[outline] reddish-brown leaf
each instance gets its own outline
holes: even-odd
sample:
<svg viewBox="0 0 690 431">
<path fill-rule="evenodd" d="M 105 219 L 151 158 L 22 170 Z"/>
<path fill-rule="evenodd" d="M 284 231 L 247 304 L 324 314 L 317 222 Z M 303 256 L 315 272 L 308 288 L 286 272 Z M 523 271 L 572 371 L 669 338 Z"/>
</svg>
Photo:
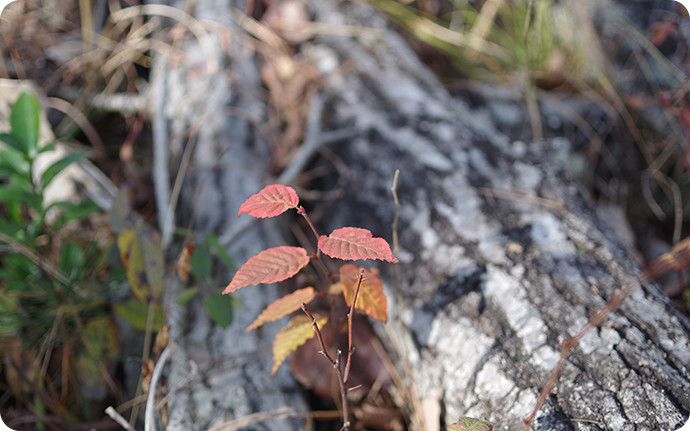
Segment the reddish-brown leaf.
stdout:
<svg viewBox="0 0 690 431">
<path fill-rule="evenodd" d="M 309 261 L 306 250 L 300 247 L 281 246 L 265 250 L 252 257 L 237 271 L 229 285 L 224 289 L 223 293 L 226 294 L 245 286 L 263 283 L 272 283 L 285 280 L 297 274 Z"/>
<path fill-rule="evenodd" d="M 343 294 L 348 305 L 351 305 L 356 286 L 359 278 L 360 270 L 364 270 L 363 277 L 356 303 L 355 308 L 376 319 L 387 322 L 387 302 L 380 279 L 371 271 L 352 264 L 345 264 L 340 269 L 340 281 L 343 287 Z"/>
<path fill-rule="evenodd" d="M 311 319 L 305 315 L 297 315 L 291 319 L 287 326 L 282 329 L 276 336 L 273 346 L 274 363 L 271 374 L 275 374 L 281 364 L 288 355 L 311 338 L 315 336 L 315 332 L 313 328 Z M 325 325 L 328 319 L 315 313 L 314 317 L 318 327 L 321 328 Z"/>
<path fill-rule="evenodd" d="M 183 284 L 188 284 L 189 280 L 189 274 L 191 270 L 191 257 L 194 251 L 195 247 L 195 243 L 187 243 L 180 253 L 176 266 L 176 270 L 179 277 Z"/>
<path fill-rule="evenodd" d="M 257 318 L 244 332 L 248 332 L 268 322 L 274 321 L 299 309 L 302 303 L 308 304 L 315 296 L 315 291 L 313 287 L 308 287 L 306 288 L 300 289 L 277 300 L 265 308 Z"/>
<path fill-rule="evenodd" d="M 281 214 L 287 210 L 293 208 L 297 208 L 300 200 L 292 187 L 276 184 L 267 186 L 260 191 L 249 198 L 241 205 L 238 213 L 238 217 L 244 212 L 251 216 L 259 218 L 273 217 Z"/>
<path fill-rule="evenodd" d="M 331 257 L 346 260 L 377 259 L 395 263 L 399 261 L 393 256 L 390 247 L 385 239 L 372 236 L 370 230 L 358 228 L 347 227 L 334 230 L 329 236 L 322 235 L 318 241 L 318 247 L 322 252 Z"/>
</svg>

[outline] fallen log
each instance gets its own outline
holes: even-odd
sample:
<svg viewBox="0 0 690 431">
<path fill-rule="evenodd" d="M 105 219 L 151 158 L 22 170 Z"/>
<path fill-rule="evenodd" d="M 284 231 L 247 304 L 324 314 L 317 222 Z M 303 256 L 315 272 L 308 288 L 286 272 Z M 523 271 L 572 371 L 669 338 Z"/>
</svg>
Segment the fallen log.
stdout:
<svg viewBox="0 0 690 431">
<path fill-rule="evenodd" d="M 539 413 L 534 427 L 544 430 L 589 429 L 677 429 L 690 413 L 690 321 L 676 309 L 653 282 L 638 286 L 639 265 L 568 172 L 569 143 L 563 138 L 524 144 L 498 132 L 487 112 L 470 109 L 465 102 L 452 97 L 378 12 L 362 4 L 325 1 L 312 4 L 317 20 L 339 29 L 367 29 L 353 36 L 320 35 L 300 48 L 327 80 L 314 105 L 304 147 L 314 152 L 324 145 L 344 162 L 345 169 L 320 185 L 326 190 L 337 185 L 343 196 L 329 204 L 325 227 L 363 226 L 388 239 L 395 210 L 389 189 L 397 168 L 401 171 L 397 188 L 401 206 L 398 223 L 400 284 L 396 287 L 394 272 L 388 272 L 389 326 L 382 334 L 418 402 L 431 400 L 443 407 L 442 423 L 449 424 L 462 415 L 489 420 L 496 429 L 519 429 L 559 357 L 559 344 L 576 333 L 622 286 L 635 285 L 631 296 L 602 325 L 585 336 L 566 361 L 562 376 Z M 215 57 L 180 63 L 161 56 L 151 87 L 159 89 L 161 133 L 171 139 L 175 160 L 181 160 L 189 126 L 195 128 L 195 146 L 178 212 L 182 226 L 195 209 L 197 225 L 220 233 L 238 262 L 280 241 L 280 226 L 243 224 L 234 217 L 241 202 L 268 181 L 268 154 L 249 116 L 265 117 L 264 107 L 250 93 L 259 90 L 257 62 L 237 46 L 223 52 L 220 38 L 211 38 Z M 169 430 L 203 429 L 258 412 L 270 412 L 289 405 L 297 413 L 307 409 L 296 384 L 285 370 L 270 378 L 272 329 L 244 334 L 244 328 L 277 294 L 273 286 L 238 291 L 245 305 L 226 331 L 213 326 L 204 310 L 173 305 L 171 338 L 181 349 L 171 360 L 169 384 L 173 389 Z M 196 18 L 213 20 L 241 32 L 228 4 L 196 1 Z M 211 69 L 205 86 L 185 79 L 210 63 L 235 70 L 235 81 Z M 301 421 L 285 420 L 253 425 L 252 429 L 300 429 Z M 414 428 L 424 428 L 423 413 L 412 411 Z M 290 183 L 298 172 L 288 167 L 280 182 Z M 227 106 L 240 107 L 248 116 L 227 115 Z M 201 50 L 193 40 L 185 52 L 190 57 Z"/>
<path fill-rule="evenodd" d="M 690 410 L 690 324 L 653 282 L 638 286 L 639 265 L 569 173 L 569 143 L 563 138 L 525 144 L 498 133 L 486 112 L 470 110 L 463 101 L 451 98 L 417 59 L 371 10 L 354 4 L 341 4 L 338 8 L 320 7 L 317 19 L 335 24 L 377 26 L 387 35 L 371 41 L 323 36 L 318 44 L 323 56 L 332 56 L 334 64 L 349 64 L 352 70 L 330 82 L 326 130 L 355 126 L 362 135 L 332 150 L 347 168 L 341 198 L 329 205 L 328 227 L 353 225 L 379 228 L 374 233 L 387 236 L 395 209 L 389 192 L 396 168 L 401 170 L 397 188 L 401 207 L 397 224 L 400 237 L 401 302 L 395 308 L 400 324 L 390 326 L 405 362 L 413 369 L 410 384 L 415 386 L 420 398 L 438 398 L 445 409 L 445 423 L 451 423 L 459 416 L 472 416 L 491 421 L 496 429 L 519 429 L 559 357 L 559 344 L 572 336 L 622 287 L 634 285 L 631 296 L 599 327 L 585 336 L 566 361 L 563 374 L 537 416 L 537 429 L 676 429 L 686 421 Z"/>
</svg>

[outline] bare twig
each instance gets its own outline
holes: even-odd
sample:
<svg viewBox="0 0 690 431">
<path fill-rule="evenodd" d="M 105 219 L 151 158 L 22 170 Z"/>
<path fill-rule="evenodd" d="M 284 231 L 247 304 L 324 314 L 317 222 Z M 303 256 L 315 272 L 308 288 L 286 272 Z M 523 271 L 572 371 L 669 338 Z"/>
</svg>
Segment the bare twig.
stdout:
<svg viewBox="0 0 690 431">
<path fill-rule="evenodd" d="M 396 257 L 399 255 L 398 227 L 399 214 L 401 207 L 397 192 L 397 188 L 400 171 L 399 169 L 396 169 L 393 180 L 393 184 L 390 190 L 393 196 L 394 201 L 395 205 L 395 212 L 393 221 L 392 226 L 393 246 L 393 250 Z"/>
<path fill-rule="evenodd" d="M 343 425 L 341 431 L 350 429 L 349 415 L 349 411 L 347 397 L 347 390 L 342 372 L 340 368 L 340 350 L 337 351 L 336 361 L 328 354 L 321 332 L 314 317 L 307 308 L 305 303 L 301 303 L 301 308 L 306 315 L 310 318 L 313 327 L 315 331 L 321 347 L 321 352 L 323 355 L 331 364 L 336 371 L 338 384 L 341 397 L 341 401 L 343 421 Z"/>
<path fill-rule="evenodd" d="M 319 236 L 318 232 L 308 216 L 303 206 L 299 206 L 297 209 L 297 213 L 302 216 L 306 221 L 311 229 L 315 237 L 317 243 L 318 245 Z M 316 252 L 315 256 L 319 266 L 323 272 L 325 276 L 325 280 L 327 284 L 330 278 L 330 274 L 323 261 L 321 258 L 321 254 L 320 250 L 317 244 Z"/>
<path fill-rule="evenodd" d="M 150 4 L 139 6 L 131 6 L 115 12 L 111 15 L 113 21 L 118 22 L 124 20 L 131 20 L 144 15 L 152 15 L 161 16 L 175 20 L 187 27 L 193 35 L 197 38 L 206 58 L 207 73 L 212 76 L 221 68 L 215 56 L 215 52 L 213 42 L 210 36 L 202 24 L 193 17 L 181 10 L 171 6 L 156 4 Z"/>
<path fill-rule="evenodd" d="M 112 406 L 108 406 L 105 410 L 105 413 L 121 426 L 123 428 L 128 431 L 137 431 L 132 427 L 130 426 L 126 419 L 121 416 Z"/>
<path fill-rule="evenodd" d="M 97 158 L 103 162 L 107 156 L 105 145 L 101 139 L 96 129 L 82 112 L 73 105 L 65 100 L 54 97 L 50 97 L 46 99 L 46 101 L 49 107 L 58 110 L 73 120 L 83 132 L 96 151 Z"/>
<path fill-rule="evenodd" d="M 537 196 L 529 195 L 516 189 L 508 191 L 480 187 L 478 190 L 480 194 L 496 198 L 521 202 L 526 202 L 552 209 L 562 212 L 565 209 L 563 203 L 559 201 L 542 198 Z"/>
<path fill-rule="evenodd" d="M 351 358 L 354 351 L 352 344 L 352 329 L 353 319 L 355 308 L 356 302 L 363 278 L 364 274 L 364 270 L 360 269 L 358 280 L 353 296 L 351 304 L 350 310 L 347 317 L 348 319 L 348 352 L 346 364 L 344 374 L 344 383 L 346 384 L 348 380 L 349 376 L 350 369 L 351 363 Z"/>
<path fill-rule="evenodd" d="M 213 427 L 208 431 L 234 431 L 256 424 L 272 420 L 288 417 L 294 417 L 298 416 L 294 409 L 290 407 L 282 407 L 272 412 L 260 412 L 248 415 Z"/>
</svg>

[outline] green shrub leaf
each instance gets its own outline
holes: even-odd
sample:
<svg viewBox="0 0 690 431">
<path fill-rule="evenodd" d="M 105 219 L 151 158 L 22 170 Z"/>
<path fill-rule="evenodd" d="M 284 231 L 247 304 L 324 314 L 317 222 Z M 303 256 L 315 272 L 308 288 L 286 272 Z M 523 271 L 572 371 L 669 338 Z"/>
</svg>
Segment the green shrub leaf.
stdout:
<svg viewBox="0 0 690 431">
<path fill-rule="evenodd" d="M 23 92 L 13 106 L 10 115 L 10 122 L 12 133 L 19 141 L 22 146 L 22 151 L 31 159 L 35 158 L 38 148 L 40 117 L 40 106 L 36 97 L 29 93 Z"/>
<path fill-rule="evenodd" d="M 15 182 L 11 182 L 10 184 L 2 187 L 0 187 L 0 203 L 13 203 L 24 202 L 28 194 L 25 188 Z"/>
<path fill-rule="evenodd" d="M 146 329 L 149 305 L 141 302 L 135 298 L 131 298 L 131 299 L 123 303 L 115 305 L 114 309 L 116 313 L 136 329 L 142 330 Z M 158 331 L 163 326 L 165 319 L 165 315 L 160 306 L 155 305 L 151 305 L 153 308 L 153 330 Z"/>
<path fill-rule="evenodd" d="M 211 232 L 208 232 L 205 238 L 206 242 L 211 249 L 216 253 L 218 258 L 222 260 L 229 269 L 233 270 L 237 269 L 236 268 L 235 262 L 227 252 L 218 239 L 216 235 Z"/>
<path fill-rule="evenodd" d="M 76 203 L 68 201 L 59 201 L 52 203 L 46 208 L 46 212 L 50 209 L 55 207 L 60 209 L 60 214 L 51 225 L 53 231 L 58 229 L 71 221 L 83 220 L 91 214 L 99 210 L 98 205 L 92 201 L 88 200 L 87 201 Z"/>
<path fill-rule="evenodd" d="M 198 295 L 200 290 L 199 287 L 190 287 L 182 290 L 178 295 L 176 300 L 176 304 L 180 305 L 184 305 L 188 303 Z"/>
<path fill-rule="evenodd" d="M 9 295 L 5 292 L 0 292 L 0 338 L 7 337 L 11 337 L 19 335 L 21 331 L 21 319 L 20 315 L 17 311 L 19 307 L 19 302 L 17 298 Z"/>
<path fill-rule="evenodd" d="M 28 177 L 30 174 L 30 165 L 23 154 L 18 150 L 12 147 L 6 147 L 0 151 L 0 170 L 9 173 L 13 173 L 23 177 Z M 7 174 L 3 175 L 1 171 L 0 176 L 6 176 Z"/>
<path fill-rule="evenodd" d="M 85 157 L 83 153 L 71 153 L 66 156 L 60 159 L 53 163 L 42 173 L 41 178 L 41 186 L 43 190 L 49 185 L 56 175 L 63 171 L 66 167 L 75 162 Z"/>
<path fill-rule="evenodd" d="M 219 292 L 217 292 L 210 296 L 205 298 L 204 299 L 205 304 L 213 320 L 220 326 L 225 329 L 232 323 L 235 300 L 233 299 L 233 295 L 225 295 Z"/>
<path fill-rule="evenodd" d="M 196 246 L 191 256 L 190 265 L 191 263 L 191 274 L 198 280 L 207 278 L 211 276 L 212 268 L 212 256 L 209 247 L 204 244 Z"/>
<path fill-rule="evenodd" d="M 4 142 L 12 148 L 19 151 L 23 154 L 23 149 L 22 144 L 14 135 L 7 133 L 0 133 L 0 142 Z"/>
<path fill-rule="evenodd" d="M 47 152 L 54 151 L 55 149 L 55 143 L 54 141 L 46 144 L 40 148 L 38 150 L 38 154 L 41 154 Z"/>
<path fill-rule="evenodd" d="M 127 279 L 134 294 L 141 302 L 146 302 L 150 299 L 159 300 L 164 292 L 164 260 L 158 233 L 152 227 L 141 225 L 133 229 L 125 229 L 119 234 L 117 242 L 120 250 L 121 261 L 126 270 Z"/>
</svg>

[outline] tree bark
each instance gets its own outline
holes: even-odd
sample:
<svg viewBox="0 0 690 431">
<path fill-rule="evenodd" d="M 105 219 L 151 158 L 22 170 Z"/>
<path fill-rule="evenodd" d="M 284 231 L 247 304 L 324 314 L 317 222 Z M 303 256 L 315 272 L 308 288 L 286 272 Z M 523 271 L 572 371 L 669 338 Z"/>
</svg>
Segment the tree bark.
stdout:
<svg viewBox="0 0 690 431">
<path fill-rule="evenodd" d="M 395 210 L 390 192 L 395 170 L 400 169 L 399 267 L 401 281 L 397 287 L 393 270 L 386 270 L 390 316 L 383 338 L 400 355 L 397 360 L 408 387 L 421 400 L 439 400 L 446 425 L 465 415 L 490 420 L 496 429 L 520 429 L 559 356 L 559 343 L 574 335 L 617 289 L 629 283 L 637 284 L 640 267 L 568 172 L 570 143 L 562 138 L 526 143 L 515 141 L 497 131 L 487 111 L 470 109 L 464 101 L 451 97 L 380 14 L 363 4 L 327 1 L 312 2 L 317 21 L 359 29 L 356 36 L 320 35 L 300 48 L 326 78 L 325 88 L 316 96 L 303 148 L 314 150 L 331 141 L 329 149 L 344 162 L 337 177 L 323 183 L 324 189 L 335 188 L 343 195 L 327 205 L 326 227 L 360 226 L 389 239 Z M 690 323 L 652 282 L 639 287 L 605 323 L 587 335 L 569 357 L 559 383 L 540 412 L 535 430 L 634 429 L 677 429 L 690 413 Z M 169 130 L 172 143 L 191 145 L 181 136 L 188 126 L 199 126 L 194 154 L 180 203 L 183 222 L 195 208 L 197 227 L 219 232 L 239 264 L 258 251 L 281 242 L 279 225 L 240 224 L 235 216 L 241 202 L 267 181 L 267 152 L 251 121 L 227 113 L 226 106 L 239 107 L 255 116 L 265 116 L 264 107 L 246 94 L 259 90 L 257 65 L 237 46 L 223 54 L 214 38 L 218 67 L 233 69 L 240 82 L 214 71 L 206 86 L 197 87 L 183 78 L 209 62 L 208 58 L 183 66 L 164 58 L 152 81 L 168 97 L 161 107 L 162 130 Z M 172 305 L 171 337 L 181 348 L 171 363 L 169 384 L 173 389 L 169 430 L 200 429 L 251 413 L 292 405 L 297 412 L 305 409 L 296 385 L 283 368 L 276 379 L 270 377 L 270 345 L 275 329 L 243 334 L 244 328 L 277 294 L 272 286 L 239 290 L 244 305 L 232 326 L 224 331 L 212 325 L 204 309 Z M 211 18 L 237 30 L 228 5 L 210 2 L 196 1 L 197 18 Z M 299 429 L 299 422 L 285 420 L 252 429 Z M 293 182 L 296 170 L 289 167 L 279 182 Z M 192 42 L 185 55 L 192 56 L 199 46 Z"/>
<path fill-rule="evenodd" d="M 229 233 L 242 239 L 228 245 L 228 252 L 238 265 L 265 248 L 284 244 L 278 225 L 270 220 L 260 223 L 247 223 L 247 218 L 238 219 L 236 215 L 241 202 L 260 189 L 268 179 L 270 154 L 257 129 L 257 119 L 266 118 L 265 106 L 261 101 L 261 85 L 255 57 L 248 54 L 247 36 L 233 17 L 233 10 L 245 10 L 244 2 L 201 0 L 194 3 L 193 19 L 203 21 L 206 27 L 194 28 L 201 23 L 186 21 L 184 25 L 198 32 L 181 43 L 178 51 L 157 55 L 153 70 L 151 87 L 155 156 L 160 162 L 155 169 L 160 217 L 164 241 L 170 242 L 174 218 L 166 219 L 166 209 L 176 210 L 168 203 L 179 197 L 177 226 L 187 227 L 194 213 L 194 241 L 202 242 L 207 232 Z M 182 287 L 178 283 L 166 303 L 169 307 L 170 340 L 178 346 L 170 362 L 168 385 L 171 391 L 169 422 L 166 429 L 183 431 L 216 429 L 230 430 L 248 426 L 256 430 L 300 430 L 304 420 L 290 419 L 307 410 L 300 389 L 284 366 L 272 377 L 272 342 L 280 326 L 272 325 L 244 334 L 245 330 L 264 307 L 278 298 L 278 286 L 255 286 L 235 292 L 242 306 L 235 310 L 233 323 L 226 330 L 214 324 L 201 298 L 183 306 L 176 304 L 175 299 Z M 206 286 L 202 289 L 203 297 L 221 291 L 230 280 L 232 274 L 229 268 L 218 274 L 217 286 Z M 179 194 L 175 195 L 175 175 L 184 179 Z M 172 176 L 167 166 L 180 167 Z"/>
<path fill-rule="evenodd" d="M 519 429 L 559 357 L 559 344 L 577 333 L 591 315 L 603 307 L 617 289 L 629 284 L 638 285 L 640 266 L 569 174 L 569 142 L 563 138 L 525 144 L 498 133 L 486 111 L 469 109 L 464 101 L 450 97 L 384 21 L 367 7 L 343 3 L 337 8 L 319 7 L 318 21 L 380 28 L 385 35 L 375 39 L 319 38 L 319 49 L 351 68 L 348 73 L 330 81 L 327 128 L 356 127 L 361 136 L 332 150 L 347 167 L 342 197 L 328 206 L 328 226 L 355 225 L 373 229 L 389 239 L 394 211 L 390 190 L 396 168 L 401 170 L 398 188 L 401 206 L 398 228 L 400 239 L 401 303 L 391 308 L 392 331 L 412 372 L 410 384 L 415 386 L 420 398 L 441 397 L 447 425 L 461 415 L 487 419 L 498 429 Z M 606 322 L 588 334 L 568 358 L 561 378 L 539 414 L 536 429 L 676 429 L 686 421 L 690 410 L 690 324 L 653 282 L 640 286 Z M 392 276 L 389 298 L 396 298 Z"/>
</svg>

